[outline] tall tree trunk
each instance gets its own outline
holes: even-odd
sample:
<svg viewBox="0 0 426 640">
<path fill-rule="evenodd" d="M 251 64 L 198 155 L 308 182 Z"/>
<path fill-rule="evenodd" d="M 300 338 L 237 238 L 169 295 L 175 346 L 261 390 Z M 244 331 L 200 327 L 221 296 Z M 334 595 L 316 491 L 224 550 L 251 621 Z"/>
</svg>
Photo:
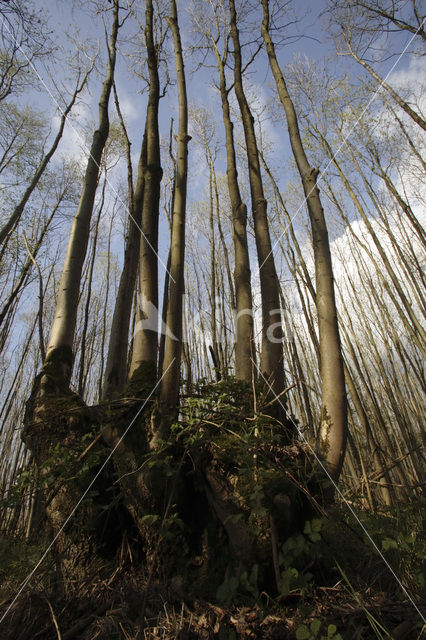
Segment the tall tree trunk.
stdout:
<svg viewBox="0 0 426 640">
<path fill-rule="evenodd" d="M 177 12 L 175 0 L 170 0 L 170 16 L 168 20 L 173 36 L 177 78 L 178 104 L 179 115 L 178 122 L 176 170 L 173 201 L 171 245 L 170 254 L 170 281 L 166 323 L 168 330 L 165 341 L 163 365 L 160 392 L 160 407 L 162 415 L 152 442 L 153 447 L 160 438 L 164 438 L 167 434 L 171 421 L 176 415 L 179 398 L 181 358 L 182 353 L 183 323 L 182 319 L 183 309 L 184 281 L 185 233 L 187 182 L 188 159 L 188 143 L 190 139 L 188 132 L 188 111 L 185 74 Z"/>
<path fill-rule="evenodd" d="M 146 162 L 146 138 L 143 136 L 139 161 L 136 188 L 133 189 L 133 175 L 130 143 L 119 106 L 118 97 L 116 97 L 116 107 L 121 123 L 122 129 L 125 135 L 128 179 L 128 197 L 129 201 L 128 220 L 128 227 L 125 244 L 123 267 L 121 274 L 114 308 L 104 377 L 102 389 L 102 396 L 104 400 L 111 397 L 122 390 L 127 378 L 128 365 L 127 361 L 129 342 L 129 327 L 138 266 L 138 260 L 140 243 L 142 202 L 144 185 L 144 169 Z"/>
<path fill-rule="evenodd" d="M 139 282 L 139 293 L 140 319 L 137 325 L 129 374 L 130 379 L 145 364 L 156 373 L 158 353 L 158 236 L 160 185 L 162 177 L 158 123 L 158 112 L 160 96 L 160 87 L 158 71 L 158 58 L 156 46 L 154 41 L 153 8 L 152 0 L 146 0 L 146 17 L 145 38 L 148 56 L 149 86 L 149 94 L 146 119 L 146 164 L 144 178 L 144 188 L 142 210 L 142 233 L 140 243 Z"/>
<path fill-rule="evenodd" d="M 336 169 L 356 208 L 369 232 L 392 282 L 395 291 L 405 310 L 406 316 L 400 305 L 393 290 L 388 286 L 385 280 L 383 280 L 389 294 L 404 324 L 411 333 L 413 339 L 424 355 L 426 352 L 426 332 L 417 317 L 404 291 L 400 281 L 396 274 L 373 226 L 351 184 L 338 162 L 332 149 L 325 137 L 321 135 L 321 140 L 327 153 Z M 377 264 L 375 258 L 370 251 L 369 256 L 373 264 Z M 379 275 L 382 271 L 377 265 L 377 271 Z"/>
<path fill-rule="evenodd" d="M 232 225 L 235 260 L 234 275 L 236 307 L 235 337 L 235 375 L 237 379 L 251 382 L 253 378 L 255 356 L 252 299 L 250 261 L 247 238 L 247 208 L 242 200 L 238 180 L 234 138 L 229 102 L 229 90 L 226 85 L 225 66 L 227 59 L 227 52 L 221 58 L 214 38 L 212 42 L 219 70 L 219 88 L 221 97 L 223 124 L 224 122 L 227 163 L 227 179 L 232 211 Z"/>
<path fill-rule="evenodd" d="M 243 88 L 242 73 L 242 60 L 237 18 L 234 0 L 229 1 L 230 13 L 231 35 L 233 43 L 234 67 L 234 87 L 242 118 L 246 147 L 253 214 L 261 291 L 262 309 L 262 343 L 260 369 L 275 395 L 279 395 L 285 387 L 284 378 L 281 314 L 278 279 L 275 266 L 267 216 L 267 204 L 264 193 L 253 117 Z M 270 407 L 283 417 L 278 405 Z"/>
<path fill-rule="evenodd" d="M 420 114 L 413 110 L 408 103 L 401 98 L 394 89 L 381 78 L 367 62 L 359 57 L 352 47 L 349 38 L 345 37 L 345 41 L 348 47 L 348 49 L 353 58 L 375 79 L 377 83 L 385 89 L 393 99 L 405 112 L 410 118 L 424 130 L 426 130 L 426 122 L 420 115 Z"/>
<path fill-rule="evenodd" d="M 119 24 L 118 14 L 119 14 L 118 0 L 114 0 L 114 16 L 112 30 L 108 46 L 108 60 L 106 76 L 103 86 L 99 104 L 99 122 L 98 129 L 94 132 L 84 180 L 83 188 L 78 209 L 74 218 L 60 284 L 55 316 L 48 345 L 46 358 L 48 362 L 57 352 L 64 382 L 68 384 L 71 376 L 72 366 L 72 350 L 76 320 L 82 268 L 85 258 L 90 229 L 90 224 L 98 182 L 99 169 L 102 155 L 109 131 L 108 105 L 113 81 L 116 55 L 116 43 Z"/>
<path fill-rule="evenodd" d="M 22 436 L 40 470 L 44 504 L 48 523 L 53 534 L 63 589 L 72 591 L 85 576 L 88 565 L 94 565 L 98 570 L 100 558 L 95 552 L 98 538 L 97 533 L 89 524 L 99 513 L 94 501 L 82 499 L 80 481 L 86 487 L 93 476 L 94 468 L 89 464 L 87 473 L 82 467 L 81 460 L 86 457 L 84 439 L 93 426 L 92 414 L 78 395 L 70 391 L 69 385 L 72 368 L 72 352 L 82 269 L 86 252 L 102 153 L 109 133 L 108 105 L 114 73 L 116 44 L 119 21 L 119 11 L 118 0 L 114 0 L 113 21 L 108 48 L 108 66 L 99 104 L 99 126 L 94 134 L 79 206 L 74 219 L 60 285 L 56 311 L 46 357 L 41 373 L 35 379 L 31 395 L 27 403 Z M 64 530 L 72 516 L 72 525 Z M 76 507 L 80 510 L 75 517 Z"/>
<path fill-rule="evenodd" d="M 269 33 L 269 0 L 262 0 L 263 16 L 261 30 L 280 100 L 285 111 L 291 146 L 301 179 L 307 203 L 313 238 L 316 286 L 316 303 L 318 315 L 321 378 L 322 382 L 321 397 L 322 404 L 319 449 L 325 459 L 328 470 L 333 480 L 337 481 L 342 467 L 345 453 L 347 432 L 347 407 L 343 363 L 338 325 L 334 291 L 332 266 L 327 229 L 316 180 L 318 171 L 310 167 L 301 139 L 296 113 L 276 57 L 275 48 Z"/>
<path fill-rule="evenodd" d="M 87 294 L 86 300 L 84 308 L 83 323 L 80 346 L 79 350 L 80 354 L 80 358 L 78 380 L 78 386 L 77 388 L 79 396 L 84 397 L 84 395 L 89 367 L 85 368 L 86 362 L 86 340 L 88 331 L 91 305 L 92 290 L 94 269 L 97 253 L 97 247 L 99 227 L 105 201 L 105 193 L 107 181 L 107 171 L 105 170 L 101 199 L 99 205 L 94 228 L 89 267 L 88 273 Z"/>
</svg>

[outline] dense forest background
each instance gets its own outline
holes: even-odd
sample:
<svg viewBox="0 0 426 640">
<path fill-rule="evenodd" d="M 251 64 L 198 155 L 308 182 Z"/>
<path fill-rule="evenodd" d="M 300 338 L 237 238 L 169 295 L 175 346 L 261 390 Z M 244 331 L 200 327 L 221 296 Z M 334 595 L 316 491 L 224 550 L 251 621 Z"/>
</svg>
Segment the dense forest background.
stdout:
<svg viewBox="0 0 426 640">
<path fill-rule="evenodd" d="M 418 0 L 327 0 L 323 2 L 229 0 L 56 2 L 53 7 L 19 0 L 0 0 L 0 576 L 0 636 L 7 638 L 240 638 L 421 638 L 425 586 L 422 514 L 424 510 L 425 319 L 425 24 Z"/>
</svg>

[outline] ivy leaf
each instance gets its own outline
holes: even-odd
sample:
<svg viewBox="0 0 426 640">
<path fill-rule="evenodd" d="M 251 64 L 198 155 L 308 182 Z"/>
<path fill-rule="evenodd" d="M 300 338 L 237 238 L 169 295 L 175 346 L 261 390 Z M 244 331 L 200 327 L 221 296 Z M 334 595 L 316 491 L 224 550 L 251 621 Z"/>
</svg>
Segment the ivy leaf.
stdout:
<svg viewBox="0 0 426 640">
<path fill-rule="evenodd" d="M 155 523 L 159 518 L 160 517 L 156 514 L 147 514 L 141 518 L 141 523 L 145 524 L 149 526 Z"/>
<path fill-rule="evenodd" d="M 397 549 L 398 547 L 398 543 L 394 540 L 390 538 L 385 538 L 382 542 L 382 550 L 386 551 L 390 549 Z"/>
<path fill-rule="evenodd" d="M 322 520 L 318 518 L 314 518 L 311 523 L 312 531 L 318 533 L 321 531 L 323 525 Z"/>
<path fill-rule="evenodd" d="M 312 634 L 316 637 L 318 634 L 320 630 L 321 624 L 320 620 L 316 619 L 314 619 L 311 623 L 310 627 L 311 631 Z"/>
<path fill-rule="evenodd" d="M 297 628 L 296 633 L 296 639 L 299 640 L 308 640 L 311 638 L 311 634 L 309 629 L 306 625 L 302 624 Z"/>
</svg>

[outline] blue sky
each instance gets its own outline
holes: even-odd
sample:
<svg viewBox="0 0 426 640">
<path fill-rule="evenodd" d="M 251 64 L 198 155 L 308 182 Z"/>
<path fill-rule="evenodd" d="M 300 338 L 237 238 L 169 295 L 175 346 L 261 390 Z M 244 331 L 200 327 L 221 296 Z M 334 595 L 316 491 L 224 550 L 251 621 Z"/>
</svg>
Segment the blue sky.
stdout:
<svg viewBox="0 0 426 640">
<path fill-rule="evenodd" d="M 36 70 L 42 80 L 36 98 L 26 97 L 32 104 L 53 114 L 56 108 L 55 101 L 61 83 L 71 88 L 70 79 L 65 77 L 67 66 L 63 56 L 68 55 L 75 63 L 77 42 L 80 55 L 86 46 L 89 52 L 99 49 L 98 75 L 91 78 L 90 87 L 66 131 L 59 151 L 68 155 L 77 154 L 84 163 L 86 152 L 82 147 L 83 132 L 97 120 L 97 102 L 104 73 L 105 39 L 102 15 L 94 15 L 90 3 L 69 3 L 59 0 L 48 5 L 40 0 L 35 4 L 45 12 L 53 33 L 53 39 L 59 48 L 56 58 L 50 61 L 50 69 L 40 65 Z M 366 73 L 348 56 L 337 56 L 331 35 L 326 29 L 328 18 L 321 15 L 327 5 L 323 1 L 305 0 L 293 3 L 301 19 L 287 29 L 289 40 L 278 50 L 279 60 L 283 69 L 298 56 L 321 62 L 324 58 L 334 74 L 348 72 L 355 86 L 358 77 Z M 125 40 L 129 33 L 130 20 L 119 32 L 119 51 L 116 72 L 116 79 L 122 108 L 132 143 L 132 150 L 135 169 L 141 142 L 145 116 L 146 95 L 142 95 L 143 82 L 128 71 L 128 60 L 121 53 L 128 48 Z M 211 109 L 215 118 L 218 137 L 223 139 L 219 100 L 213 86 L 214 69 L 195 69 L 197 65 L 189 50 L 195 39 L 188 10 L 192 3 L 182 0 L 178 4 L 186 65 L 189 102 L 206 106 Z M 265 53 L 261 50 L 245 83 L 255 95 L 260 108 L 268 104 L 271 94 L 272 79 Z M 292 162 L 284 118 L 277 122 L 266 116 L 263 124 L 265 132 L 275 146 L 271 158 L 283 167 Z M 207 175 L 205 167 L 200 161 L 201 154 L 191 142 L 189 153 L 190 178 L 188 188 L 189 203 L 205 198 Z M 395 78 L 400 84 L 423 68 L 417 60 L 415 69 L 409 55 L 405 54 L 399 58 L 392 57 L 374 67 L 384 76 L 397 63 L 390 79 Z M 170 86 L 160 106 L 160 129 L 163 136 L 168 137 L 171 116 L 177 121 L 175 86 Z M 164 240 L 161 244 L 161 259 L 165 262 L 168 243 L 168 229 L 163 215 L 160 233 Z M 394 37 L 394 52 L 400 52 L 411 37 L 410 33 Z M 281 189 L 294 177 L 291 172 L 281 170 L 277 175 Z M 219 151 L 217 167 L 220 172 L 226 172 L 223 144 Z M 257 36 L 260 26 L 258 21 L 251 34 L 242 33 L 242 38 Z M 143 2 L 138 2 L 140 17 L 143 23 Z M 170 61 L 171 76 L 174 76 L 173 57 Z M 55 117 L 52 127 L 54 131 L 57 121 Z M 55 90 L 53 79 L 59 84 Z M 123 206 L 123 222 L 125 217 L 125 211 Z M 356 129 L 351 135 L 357 136 Z"/>
</svg>

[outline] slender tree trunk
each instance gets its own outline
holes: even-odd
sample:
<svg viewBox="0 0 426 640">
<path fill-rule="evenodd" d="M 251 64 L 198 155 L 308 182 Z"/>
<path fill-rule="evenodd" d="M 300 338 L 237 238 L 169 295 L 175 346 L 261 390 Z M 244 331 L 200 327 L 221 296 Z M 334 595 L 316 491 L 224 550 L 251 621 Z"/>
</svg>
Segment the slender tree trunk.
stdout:
<svg viewBox="0 0 426 640">
<path fill-rule="evenodd" d="M 160 187 L 162 176 L 158 122 L 158 112 L 160 96 L 160 85 L 158 71 L 158 59 L 156 46 L 154 40 L 154 13 L 152 0 L 146 0 L 146 17 L 145 38 L 148 56 L 149 86 L 149 93 L 146 120 L 146 164 L 144 178 L 144 187 L 142 211 L 142 232 L 140 242 L 139 283 L 140 307 L 141 317 L 136 330 L 129 375 L 130 379 L 145 363 L 156 372 L 158 353 L 158 235 L 159 213 Z"/>
<path fill-rule="evenodd" d="M 129 214 L 128 229 L 125 246 L 124 261 L 114 308 L 102 394 L 103 399 L 110 398 L 116 393 L 121 392 L 125 384 L 128 374 L 128 364 L 129 332 L 130 320 L 138 268 L 138 259 L 140 251 L 141 231 L 142 208 L 146 159 L 146 137 L 144 133 L 139 160 L 136 186 L 133 194 L 133 185 L 129 182 Z M 128 172 L 131 167 L 130 150 L 128 145 Z M 131 360 L 133 362 L 133 350 Z"/>
<path fill-rule="evenodd" d="M 32 261 L 30 257 L 26 262 L 14 287 L 0 311 L 0 326 L 2 325 L 11 307 L 25 286 L 26 280 L 31 268 Z M 32 251 L 33 258 L 36 258 L 45 237 L 49 229 L 51 223 L 65 195 L 65 189 L 60 195 L 56 204 L 43 228 L 39 237 Z M 0 348 L 1 346 L 1 340 L 0 342 Z"/>
<path fill-rule="evenodd" d="M 36 188 L 57 148 L 62 137 L 67 117 L 75 103 L 76 99 L 83 89 L 86 84 L 89 72 L 84 77 L 81 83 L 78 83 L 70 101 L 62 113 L 59 129 L 50 149 L 43 158 L 34 174 L 33 178 L 24 193 L 20 201 L 16 206 L 11 216 L 4 226 L 0 230 L 0 244 L 1 246 L 18 222 L 30 197 Z"/>
<path fill-rule="evenodd" d="M 31 395 L 27 403 L 22 436 L 40 470 L 44 504 L 48 523 L 54 536 L 62 585 L 65 591 L 74 591 L 80 578 L 84 578 L 89 564 L 99 569 L 100 558 L 96 553 L 98 533 L 86 525 L 93 519 L 100 514 L 94 500 L 82 501 L 80 482 L 88 484 L 94 471 L 89 462 L 87 473 L 82 470 L 81 460 L 86 456 L 84 438 L 93 426 L 93 419 L 89 410 L 78 395 L 70 391 L 69 386 L 72 367 L 72 352 L 80 290 L 80 281 L 90 230 L 90 223 L 98 180 L 100 162 L 109 131 L 108 106 L 114 72 L 116 43 L 119 24 L 119 13 L 118 0 L 114 0 L 113 23 L 108 49 L 109 55 L 106 75 L 99 105 L 99 128 L 95 131 L 79 206 L 74 219 L 60 285 L 55 317 L 46 357 L 41 373 L 35 379 Z M 65 530 L 69 517 L 73 516 L 72 526 Z M 78 505 L 78 515 L 73 514 Z"/>
<path fill-rule="evenodd" d="M 99 226 L 105 200 L 105 192 L 107 181 L 107 172 L 105 172 L 101 198 L 95 224 L 94 229 L 88 276 L 87 293 L 84 311 L 82 333 L 81 335 L 79 373 L 78 378 L 78 394 L 83 398 L 85 389 L 87 377 L 87 371 L 85 370 L 86 348 L 86 341 L 88 330 L 91 305 L 91 301 L 93 280 L 94 269 L 96 258 Z"/>
<path fill-rule="evenodd" d="M 167 314 L 169 293 L 170 281 L 171 246 L 169 246 L 166 268 L 164 279 L 162 307 L 162 314 L 161 318 L 163 331 L 161 333 L 159 346 L 158 367 L 159 372 L 163 371 L 164 352 L 166 335 L 167 331 L 165 330 L 167 319 Z M 169 196 L 164 195 L 165 203 L 164 208 L 169 226 L 170 238 L 172 231 L 172 215 L 174 203 L 174 186 L 176 174 L 176 160 L 173 151 L 173 117 L 170 124 L 169 155 L 172 163 L 172 167 L 171 171 L 172 177 L 169 176 L 169 182 L 171 186 Z"/>
<path fill-rule="evenodd" d="M 269 0 L 262 0 L 263 18 L 261 30 L 279 96 L 286 115 L 291 146 L 303 185 L 312 229 L 315 266 L 316 290 L 316 303 L 318 315 L 322 404 L 319 449 L 325 458 L 328 470 L 333 480 L 337 481 L 342 467 L 345 453 L 347 430 L 347 405 L 342 357 L 333 282 L 333 274 L 327 229 L 316 180 L 318 171 L 310 167 L 301 139 L 296 112 L 276 57 L 275 48 L 269 33 Z"/>
<path fill-rule="evenodd" d="M 408 103 L 401 98 L 394 89 L 383 80 L 366 61 L 360 58 L 353 49 L 348 38 L 344 39 L 352 56 L 377 82 L 381 86 L 385 89 L 394 100 L 405 112 L 411 119 L 423 129 L 426 130 L 426 121 L 415 111 L 410 107 Z"/>
<path fill-rule="evenodd" d="M 173 36 L 177 79 L 179 117 L 178 122 L 176 170 L 174 189 L 172 221 L 172 231 L 170 257 L 170 282 L 166 324 L 169 331 L 166 337 L 160 392 L 160 407 L 162 416 L 152 443 L 154 447 L 159 438 L 164 438 L 167 434 L 171 421 L 175 416 L 178 408 L 180 381 L 180 373 L 183 335 L 182 324 L 184 285 L 185 227 L 188 160 L 188 143 L 190 139 L 188 132 L 188 110 L 184 67 L 180 34 L 175 0 L 170 0 L 170 16 L 168 20 Z"/>
<path fill-rule="evenodd" d="M 414 340 L 422 352 L 426 354 L 426 332 L 419 321 L 408 299 L 381 243 L 369 218 L 366 214 L 346 175 L 337 161 L 334 153 L 327 140 L 322 136 L 321 138 L 326 151 L 337 170 L 341 179 L 371 236 L 374 243 L 382 260 L 386 270 L 390 277 L 394 288 L 405 310 L 406 316 L 395 297 L 394 293 L 388 286 L 388 292 L 394 303 L 404 324 L 410 331 Z M 370 252 L 370 258 L 374 264 L 375 260 Z M 377 271 L 380 275 L 381 270 L 377 267 Z"/>
<path fill-rule="evenodd" d="M 119 24 L 118 15 L 119 11 L 118 0 L 115 0 L 113 25 L 108 47 L 108 60 L 106 76 L 103 86 L 99 104 L 99 125 L 93 136 L 82 192 L 78 209 L 74 218 L 60 284 L 56 311 L 47 350 L 47 360 L 52 359 L 56 351 L 61 362 L 62 375 L 65 383 L 69 384 L 72 368 L 72 351 L 80 287 L 81 274 L 86 252 L 90 229 L 90 224 L 98 182 L 99 169 L 102 155 L 109 131 L 108 105 L 113 81 L 116 55 L 116 43 Z M 59 356 L 59 348 L 62 354 Z"/>
<path fill-rule="evenodd" d="M 284 377 L 281 316 L 278 276 L 276 272 L 272 246 L 269 231 L 269 224 L 267 214 L 267 203 L 264 195 L 259 156 L 252 114 L 243 88 L 242 73 L 242 61 L 237 18 L 234 0 L 229 0 L 230 13 L 231 35 L 233 43 L 234 67 L 234 88 L 241 113 L 246 145 L 257 254 L 259 267 L 262 307 L 262 343 L 260 368 L 274 394 L 279 395 L 285 387 Z M 283 417 L 277 404 L 273 409 Z"/>
<path fill-rule="evenodd" d="M 247 237 L 247 207 L 242 201 L 238 180 L 233 129 L 233 123 L 231 119 L 229 103 L 229 90 L 226 86 L 225 67 L 227 56 L 221 57 L 213 39 L 213 44 L 219 71 L 219 88 L 221 97 L 223 124 L 224 122 L 227 160 L 227 179 L 232 211 L 233 240 L 235 259 L 234 275 L 236 310 L 235 328 L 236 332 L 235 345 L 235 375 L 237 379 L 251 382 L 253 377 L 255 355 L 250 264 Z"/>
</svg>

